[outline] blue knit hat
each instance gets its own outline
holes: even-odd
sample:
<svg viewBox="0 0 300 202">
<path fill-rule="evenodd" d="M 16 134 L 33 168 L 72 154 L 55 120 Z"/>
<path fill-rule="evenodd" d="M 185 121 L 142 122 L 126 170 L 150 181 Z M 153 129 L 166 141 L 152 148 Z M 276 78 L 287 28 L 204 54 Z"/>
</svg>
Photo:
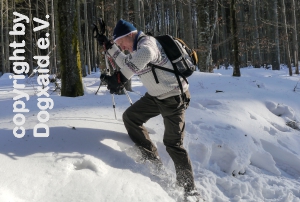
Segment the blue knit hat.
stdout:
<svg viewBox="0 0 300 202">
<path fill-rule="evenodd" d="M 121 19 L 122 20 L 119 20 L 115 28 L 114 27 L 113 37 L 114 41 L 118 40 L 118 39 L 126 36 L 133 32 L 136 32 L 137 29 L 130 23 L 126 21 Z"/>
</svg>

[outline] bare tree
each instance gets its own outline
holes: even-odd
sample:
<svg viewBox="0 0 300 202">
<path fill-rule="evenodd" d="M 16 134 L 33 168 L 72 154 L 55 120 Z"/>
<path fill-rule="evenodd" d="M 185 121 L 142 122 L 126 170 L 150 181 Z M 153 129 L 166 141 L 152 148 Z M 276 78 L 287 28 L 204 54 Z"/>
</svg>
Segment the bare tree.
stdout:
<svg viewBox="0 0 300 202">
<path fill-rule="evenodd" d="M 192 25 L 191 8 L 191 4 L 189 0 L 184 2 L 182 6 L 183 6 L 184 18 L 184 30 L 185 36 L 184 34 L 184 39 L 186 43 L 190 48 L 194 48 L 194 44 L 193 33 Z"/>
<path fill-rule="evenodd" d="M 5 18 L 1 17 L 1 28 L 0 32 L 2 33 L 1 36 L 1 59 L 2 68 L 1 70 L 3 75 L 6 71 L 5 66 L 5 58 L 4 43 L 4 24 L 3 19 Z M 4 5 L 4 1 L 1 1 L 1 16 L 3 16 Z"/>
<path fill-rule="evenodd" d="M 274 28 L 272 32 L 273 32 L 275 45 L 274 50 L 275 48 L 275 50 L 272 55 L 273 55 L 272 64 L 272 69 L 275 70 L 280 70 L 280 55 L 279 38 L 279 34 L 278 17 L 278 5 L 277 0 L 275 0 L 272 2 L 273 6 L 271 10 L 273 10 L 273 14 L 274 26 L 273 26 Z"/>
<path fill-rule="evenodd" d="M 8 30 L 9 24 L 9 13 L 8 15 L 9 11 L 8 0 L 6 0 L 6 13 L 5 18 L 6 16 L 6 21 L 5 38 L 5 51 L 6 53 L 4 57 L 5 57 L 6 69 L 7 71 L 5 72 L 10 72 L 10 68 L 9 53 L 9 28 Z"/>
<path fill-rule="evenodd" d="M 117 14 L 117 20 L 122 19 L 124 19 L 123 15 L 124 17 L 124 13 L 123 10 L 124 12 L 123 0 L 117 0 L 117 5 L 116 3 L 117 10 L 116 8 Z"/>
<path fill-rule="evenodd" d="M 164 0 L 160 0 L 160 14 L 161 20 L 160 18 L 161 24 L 160 34 L 165 34 L 167 33 L 166 28 L 165 12 Z"/>
<path fill-rule="evenodd" d="M 141 17 L 140 22 L 140 30 L 145 30 L 145 14 L 144 5 L 144 1 L 142 0 L 140 0 L 140 19 Z"/>
<path fill-rule="evenodd" d="M 177 29 L 177 36 L 180 38 L 184 38 L 184 26 L 183 26 L 185 22 L 184 19 L 184 13 L 182 3 L 181 1 L 176 1 L 176 4 L 178 12 Z"/>
<path fill-rule="evenodd" d="M 183 39 L 189 47 L 197 49 L 201 71 L 209 72 L 213 66 L 213 62 L 222 62 L 227 67 L 236 55 L 233 45 L 238 41 L 237 47 L 239 67 L 245 66 L 248 61 L 252 61 L 254 65 L 259 66 L 263 63 L 271 63 L 273 70 L 279 70 L 281 61 L 288 63 L 294 62 L 296 69 L 295 73 L 299 73 L 298 63 L 299 57 L 298 50 L 300 45 L 298 40 L 300 24 L 297 20 L 300 16 L 299 8 L 300 2 L 293 0 L 286 1 L 282 0 L 269 1 L 265 0 L 234 0 L 237 25 L 235 35 L 229 33 L 233 25 L 229 23 L 229 15 L 231 10 L 229 6 L 232 1 L 228 0 L 117 0 L 111 1 L 107 0 L 72 0 L 77 2 L 78 23 L 79 43 L 81 60 L 87 60 L 81 66 L 83 75 L 85 75 L 85 63 L 90 73 L 95 64 L 100 64 L 101 68 L 105 69 L 105 64 L 101 48 L 93 37 L 90 25 L 100 17 L 104 18 L 107 25 L 106 35 L 110 38 L 117 20 L 122 19 L 132 22 L 140 30 L 149 31 L 155 35 L 169 34 Z M 56 13 L 53 13 L 55 0 L 33 0 L 29 1 L 3 0 L 1 4 L 1 33 L 0 40 L 2 72 L 10 71 L 9 56 L 9 37 L 8 32 L 12 22 L 10 13 L 14 10 L 28 13 L 29 17 L 34 16 L 38 17 L 48 12 L 47 6 L 51 7 L 51 25 L 47 31 L 51 36 L 50 59 L 52 68 L 50 73 L 57 73 L 56 63 L 62 59 L 57 55 L 55 47 L 57 34 L 54 27 L 58 24 Z M 34 65 L 35 61 L 28 59 L 33 57 L 28 54 L 37 55 L 44 51 L 34 47 L 39 33 L 29 33 L 24 36 L 15 36 L 15 40 L 25 39 L 30 45 L 26 45 L 26 58 L 27 62 Z M 81 19 L 79 13 L 84 14 Z M 29 26 L 26 30 L 32 30 Z"/>
<path fill-rule="evenodd" d="M 140 8 L 140 1 L 138 0 L 134 0 L 134 15 L 135 13 L 134 17 L 134 21 L 136 25 L 137 28 L 140 29 L 141 29 L 141 17 L 140 13 L 141 15 Z"/>
<path fill-rule="evenodd" d="M 226 8 L 228 8 L 227 0 L 222 0 L 221 3 L 221 19 L 222 35 L 221 33 L 222 39 L 222 52 L 221 56 L 224 63 L 226 69 L 228 68 L 229 64 L 230 56 L 228 38 L 228 32 L 227 30 L 229 26 L 227 25 L 227 21 Z"/>
<path fill-rule="evenodd" d="M 198 49 L 199 67 L 200 71 L 208 72 L 212 71 L 212 43 L 216 27 L 218 16 L 218 5 L 216 0 L 212 1 L 208 0 L 198 0 L 197 4 L 198 10 Z"/>
<path fill-rule="evenodd" d="M 259 29 L 257 17 L 257 10 L 256 1 L 258 0 L 253 0 L 252 9 L 253 19 L 252 17 L 254 29 L 253 38 L 254 45 L 253 60 L 255 61 L 253 61 L 256 67 L 260 67 L 261 63 L 261 56 L 259 34 L 258 28 Z"/>
<path fill-rule="evenodd" d="M 175 37 L 177 37 L 177 32 L 176 34 L 177 26 L 176 11 L 176 7 L 175 0 L 168 0 L 168 8 L 169 24 L 169 34 Z"/>
<path fill-rule="evenodd" d="M 29 49 L 29 59 L 30 57 L 29 63 L 30 69 L 29 74 L 31 74 L 33 70 L 34 66 L 33 68 L 33 59 L 32 61 L 33 55 L 33 37 L 31 29 L 32 31 L 32 13 L 31 9 L 32 9 L 31 5 L 31 1 L 29 1 L 29 28 L 30 32 L 29 33 L 29 45 L 28 43 Z"/>
<path fill-rule="evenodd" d="M 80 27 L 80 29 L 78 29 L 78 36 L 79 36 L 78 38 L 80 53 L 81 72 L 84 77 L 87 76 L 86 68 L 85 63 L 84 56 L 84 52 L 83 50 L 84 48 L 82 36 L 83 34 L 81 28 L 82 27 L 80 11 L 81 10 L 80 1 L 77 1 L 76 7 L 78 15 L 77 19 L 78 23 L 78 27 Z"/>
<path fill-rule="evenodd" d="M 281 0 L 282 6 L 283 25 L 284 29 L 284 34 L 286 42 L 285 43 L 286 52 L 287 60 L 289 71 L 289 75 L 292 76 L 291 58 L 290 52 L 289 41 L 289 39 L 287 26 L 286 15 L 286 11 L 285 0 Z"/>
<path fill-rule="evenodd" d="M 84 3 L 84 12 L 85 28 L 85 47 L 86 45 L 85 50 L 86 54 L 85 59 L 86 57 L 86 61 L 85 65 L 89 66 L 88 67 L 88 74 L 91 74 L 91 62 L 90 57 L 91 59 L 90 51 L 89 40 L 90 42 L 89 33 L 88 19 L 87 12 L 87 0 L 85 0 Z"/>
<path fill-rule="evenodd" d="M 152 27 L 149 28 L 150 32 L 152 32 L 154 36 L 156 36 L 158 32 L 159 28 L 159 24 L 157 18 L 158 20 L 157 15 L 158 11 L 157 10 L 157 4 L 156 0 L 152 0 L 154 1 L 149 1 L 148 0 L 150 9 L 149 14 L 149 19 L 151 23 L 149 23 Z"/>
<path fill-rule="evenodd" d="M 130 0 L 124 0 L 125 2 L 125 12 L 124 19 L 127 21 L 129 21 L 129 2 L 128 1 Z"/>
<path fill-rule="evenodd" d="M 237 76 L 237 77 L 241 76 L 240 71 L 239 53 L 238 43 L 237 30 L 236 12 L 236 0 L 230 0 L 230 13 L 231 29 L 231 33 L 233 37 L 232 44 L 233 48 L 234 62 L 233 76 Z"/>
<path fill-rule="evenodd" d="M 57 68 L 57 56 L 56 45 L 55 28 L 55 16 L 54 7 L 54 3 L 53 1 L 55 0 L 51 0 L 51 47 L 52 55 L 51 53 L 52 57 L 51 56 L 52 60 L 52 73 L 58 74 L 56 73 L 58 73 Z"/>
<path fill-rule="evenodd" d="M 238 0 L 236 7 L 237 5 L 237 18 L 238 18 L 237 22 L 237 26 L 239 43 L 239 49 L 240 65 L 242 66 L 246 66 L 247 64 L 247 53 L 246 55 L 247 49 L 246 50 L 247 41 L 244 39 L 246 39 L 246 35 L 244 27 L 245 20 L 247 15 L 245 15 L 245 8 L 243 2 L 239 1 Z"/>
<path fill-rule="evenodd" d="M 77 18 L 78 18 L 77 10 L 76 8 L 77 0 L 58 0 L 57 3 L 56 13 L 57 19 L 57 29 L 59 36 L 58 40 L 59 42 L 59 50 L 61 62 L 60 66 L 61 68 L 61 84 L 62 82 L 61 91 L 61 95 L 71 97 L 81 96 L 84 94 L 82 81 L 81 70 L 80 53 L 78 35 L 78 31 L 79 27 Z"/>
<path fill-rule="evenodd" d="M 291 0 L 292 4 L 292 31 L 293 43 L 294 55 L 293 53 L 294 59 L 294 63 L 296 68 L 295 70 L 295 74 L 299 74 L 298 59 L 299 61 L 298 56 L 298 45 L 297 30 L 297 26 L 296 13 L 296 9 L 295 0 Z"/>
</svg>

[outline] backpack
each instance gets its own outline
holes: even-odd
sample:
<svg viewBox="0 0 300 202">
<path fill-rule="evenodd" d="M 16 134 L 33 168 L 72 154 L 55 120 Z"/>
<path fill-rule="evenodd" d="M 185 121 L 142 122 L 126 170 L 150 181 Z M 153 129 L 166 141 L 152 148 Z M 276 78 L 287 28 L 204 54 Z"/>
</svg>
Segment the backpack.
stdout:
<svg viewBox="0 0 300 202">
<path fill-rule="evenodd" d="M 150 63 L 148 63 L 148 66 L 151 66 L 152 70 L 156 83 L 159 83 L 155 70 L 155 68 L 173 73 L 174 73 L 176 77 L 182 94 L 184 94 L 183 92 L 183 88 L 180 79 L 181 76 L 185 81 L 188 85 L 187 77 L 191 76 L 196 69 L 197 68 L 198 58 L 196 52 L 192 49 L 188 48 L 187 46 L 182 40 L 169 35 L 162 35 L 160 36 L 155 36 L 154 38 L 160 43 L 168 58 L 171 62 L 173 67 L 173 70 Z"/>
</svg>

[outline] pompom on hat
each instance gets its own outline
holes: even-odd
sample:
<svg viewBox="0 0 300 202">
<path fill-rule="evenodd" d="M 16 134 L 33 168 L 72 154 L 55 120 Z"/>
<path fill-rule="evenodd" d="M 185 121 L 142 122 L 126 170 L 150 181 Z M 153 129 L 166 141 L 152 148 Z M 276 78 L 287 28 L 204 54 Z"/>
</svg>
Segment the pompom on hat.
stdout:
<svg viewBox="0 0 300 202">
<path fill-rule="evenodd" d="M 132 24 L 126 21 L 121 19 L 122 20 L 119 20 L 115 28 L 114 27 L 113 38 L 115 42 L 117 40 L 128 35 L 133 32 L 136 32 L 137 30 Z"/>
</svg>

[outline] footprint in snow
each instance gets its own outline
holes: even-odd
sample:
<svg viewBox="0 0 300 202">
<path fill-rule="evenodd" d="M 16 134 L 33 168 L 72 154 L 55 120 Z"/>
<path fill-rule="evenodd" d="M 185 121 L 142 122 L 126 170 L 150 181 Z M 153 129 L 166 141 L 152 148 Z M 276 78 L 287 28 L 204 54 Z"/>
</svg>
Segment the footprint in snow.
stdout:
<svg viewBox="0 0 300 202">
<path fill-rule="evenodd" d="M 218 105 L 222 105 L 222 103 L 216 100 L 206 99 L 202 99 L 204 100 L 199 100 L 199 103 L 203 105 L 204 106 Z"/>
<path fill-rule="evenodd" d="M 97 173 L 98 171 L 98 170 L 95 164 L 89 160 L 84 159 L 81 161 L 77 161 L 77 162 L 73 164 L 75 169 L 76 170 L 80 170 L 87 169 Z"/>
<path fill-rule="evenodd" d="M 267 109 L 275 115 L 280 117 L 292 119 L 293 121 L 295 114 L 294 110 L 290 107 L 284 104 L 277 104 L 273 102 L 269 101 L 267 101 L 266 104 Z"/>
<path fill-rule="evenodd" d="M 287 125 L 282 126 L 276 123 L 270 122 L 271 125 L 276 129 L 282 132 L 289 132 L 290 130 L 291 129 L 286 126 Z"/>
<path fill-rule="evenodd" d="M 219 125 L 215 125 L 215 128 L 227 130 L 234 129 L 236 129 L 236 127 L 232 125 L 221 126 Z"/>
<path fill-rule="evenodd" d="M 249 112 L 248 112 L 250 116 L 251 119 L 256 120 L 257 120 L 256 116 L 252 114 Z"/>
</svg>

